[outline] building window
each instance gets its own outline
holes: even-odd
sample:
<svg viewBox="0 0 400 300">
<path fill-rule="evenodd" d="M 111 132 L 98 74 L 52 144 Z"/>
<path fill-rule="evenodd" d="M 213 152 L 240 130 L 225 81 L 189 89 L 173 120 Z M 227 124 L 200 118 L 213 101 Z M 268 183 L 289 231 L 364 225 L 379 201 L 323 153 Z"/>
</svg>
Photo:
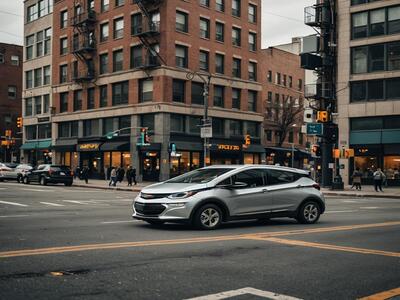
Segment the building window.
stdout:
<svg viewBox="0 0 400 300">
<path fill-rule="evenodd" d="M 214 106 L 219 107 L 224 107 L 224 86 L 214 85 Z"/>
<path fill-rule="evenodd" d="M 87 109 L 94 109 L 95 107 L 95 88 L 91 88 L 87 89 Z"/>
<path fill-rule="evenodd" d="M 188 48 L 184 46 L 178 45 L 176 45 L 176 65 L 177 67 L 186 68 L 188 67 L 188 57 L 187 59 L 188 52 Z"/>
<path fill-rule="evenodd" d="M 208 71 L 209 69 L 209 52 L 201 50 L 200 49 L 199 56 L 199 69 L 204 71 Z"/>
<path fill-rule="evenodd" d="M 254 33 L 249 33 L 248 40 L 249 46 L 249 50 L 252 51 L 256 51 L 256 34 Z"/>
<path fill-rule="evenodd" d="M 386 68 L 390 71 L 396 70 L 400 70 L 400 42 L 395 42 L 387 45 L 387 52 L 388 58 L 387 63 L 388 61 L 388 68 Z"/>
<path fill-rule="evenodd" d="M 202 83 L 192 82 L 191 89 L 191 94 L 192 104 L 203 105 L 204 103 L 204 98 L 203 91 L 204 86 Z"/>
<path fill-rule="evenodd" d="M 115 5 L 116 7 L 124 5 L 124 0 L 115 0 Z"/>
<path fill-rule="evenodd" d="M 106 107 L 108 104 L 108 89 L 107 85 L 103 85 L 99 87 L 100 99 L 100 107 Z"/>
<path fill-rule="evenodd" d="M 36 140 L 37 138 L 37 126 L 35 125 L 31 125 L 33 126 L 27 126 L 26 129 L 26 139 L 29 140 Z"/>
<path fill-rule="evenodd" d="M 290 76 L 288 77 L 289 81 L 288 82 L 289 88 L 292 88 L 293 86 L 293 80 L 292 76 Z"/>
<path fill-rule="evenodd" d="M 270 69 L 267 74 L 267 80 L 268 82 L 272 82 L 272 72 Z"/>
<path fill-rule="evenodd" d="M 32 116 L 33 113 L 32 106 L 33 103 L 31 102 L 33 101 L 32 98 L 26 98 L 25 101 L 25 116 Z"/>
<path fill-rule="evenodd" d="M 283 86 L 285 86 L 286 88 L 287 82 L 287 76 L 285 73 L 283 76 Z"/>
<path fill-rule="evenodd" d="M 288 140 L 289 143 L 293 143 L 294 141 L 294 132 L 293 131 L 289 131 Z"/>
<path fill-rule="evenodd" d="M 209 39 L 210 37 L 210 22 L 209 20 L 204 18 L 200 18 L 200 37 L 203 38 Z"/>
<path fill-rule="evenodd" d="M 33 72 L 32 70 L 30 71 L 26 71 L 25 74 L 25 83 L 26 89 L 32 88 L 33 86 Z"/>
<path fill-rule="evenodd" d="M 400 78 L 393 78 L 391 79 L 387 79 L 385 82 L 386 87 L 385 91 L 386 91 L 385 99 L 400 99 Z"/>
<path fill-rule="evenodd" d="M 59 94 L 60 108 L 60 113 L 67 112 L 68 110 L 68 92 L 64 92 Z"/>
<path fill-rule="evenodd" d="M 257 64 L 254 62 L 249 62 L 248 65 L 248 79 L 252 81 L 256 81 L 257 79 Z"/>
<path fill-rule="evenodd" d="M 122 49 L 113 52 L 113 72 L 123 71 L 123 51 Z"/>
<path fill-rule="evenodd" d="M 51 71 L 50 66 L 44 66 L 43 69 L 43 85 L 47 85 L 51 84 Z"/>
<path fill-rule="evenodd" d="M 4 64 L 5 60 L 4 54 L 2 53 L 0 53 L 0 64 Z"/>
<path fill-rule="evenodd" d="M 225 4 L 224 0 L 216 0 L 216 10 L 222 12 L 224 12 L 225 8 Z"/>
<path fill-rule="evenodd" d="M 146 80 L 140 80 L 139 85 L 139 94 L 140 92 L 139 98 L 140 102 L 148 102 L 153 100 L 153 81 L 152 79 L 148 79 Z"/>
<path fill-rule="evenodd" d="M 68 81 L 68 65 L 61 65 L 60 68 L 60 83 L 64 83 Z"/>
<path fill-rule="evenodd" d="M 267 142 L 268 141 L 272 141 L 272 131 L 270 130 L 266 130 L 265 134 Z"/>
<path fill-rule="evenodd" d="M 248 10 L 248 21 L 252 23 L 256 23 L 257 21 L 257 6 L 250 4 L 249 3 Z"/>
<path fill-rule="evenodd" d="M 236 88 L 232 88 L 232 108 L 235 109 L 239 109 L 240 111 L 241 99 L 241 90 Z"/>
<path fill-rule="evenodd" d="M 352 15 L 352 35 L 353 39 L 366 37 L 368 34 L 368 12 L 360 12 L 362 13 L 357 13 Z"/>
<path fill-rule="evenodd" d="M 217 118 L 213 117 L 212 119 L 212 123 L 213 135 L 223 137 L 225 133 L 225 120 L 220 118 Z"/>
<path fill-rule="evenodd" d="M 100 24 L 100 42 L 104 42 L 108 40 L 109 34 L 109 24 L 107 23 L 103 23 L 105 24 Z"/>
<path fill-rule="evenodd" d="M 400 6 L 395 6 L 397 7 L 389 7 L 388 10 L 388 34 L 392 34 L 399 33 L 400 31 Z"/>
<path fill-rule="evenodd" d="M 200 132 L 201 120 L 202 119 L 198 117 L 194 117 L 190 116 L 189 119 L 189 128 L 188 128 L 190 133 L 195 134 L 199 134 Z"/>
<path fill-rule="evenodd" d="M 17 95 L 17 87 L 15 86 L 9 85 L 8 88 L 8 98 L 11 99 L 16 99 Z"/>
<path fill-rule="evenodd" d="M 131 68 L 137 68 L 142 66 L 143 65 L 142 58 L 142 46 L 140 45 L 136 46 L 131 47 L 131 58 L 130 65 L 131 63 Z"/>
<path fill-rule="evenodd" d="M 385 33 L 385 24 L 386 14 L 385 9 L 377 9 L 379 10 L 374 10 L 370 12 L 370 36 L 375 36 L 384 35 Z"/>
<path fill-rule="evenodd" d="M 250 121 L 246 122 L 247 128 L 247 135 L 248 133 L 251 137 L 258 138 L 260 137 L 259 130 L 259 123 L 253 122 L 248 122 Z"/>
<path fill-rule="evenodd" d="M 123 104 L 127 104 L 129 99 L 129 84 L 128 80 L 123 82 L 113 83 L 112 86 L 112 105 L 114 106 Z"/>
<path fill-rule="evenodd" d="M 69 27 L 68 26 L 68 11 L 66 10 L 61 12 L 60 13 L 60 27 L 61 29 Z"/>
<path fill-rule="evenodd" d="M 99 136 L 100 134 L 99 119 L 93 119 L 91 120 L 85 120 L 83 123 L 83 136 Z"/>
<path fill-rule="evenodd" d="M 11 58 L 11 65 L 15 66 L 19 66 L 19 56 L 15 55 L 12 55 Z"/>
<path fill-rule="evenodd" d="M 34 97 L 35 114 L 38 115 L 39 115 L 43 112 L 41 111 L 42 105 L 42 100 L 41 96 L 38 96 Z"/>
<path fill-rule="evenodd" d="M 42 85 L 42 69 L 40 68 L 34 70 L 34 87 L 38 87 Z"/>
<path fill-rule="evenodd" d="M 36 4 L 29 6 L 27 9 L 27 21 L 28 23 L 32 21 L 37 19 L 38 17 L 37 4 Z"/>
<path fill-rule="evenodd" d="M 255 91 L 250 91 L 249 89 L 248 94 L 248 111 L 251 111 L 256 112 L 257 108 L 257 92 Z"/>
<path fill-rule="evenodd" d="M 73 106 L 73 110 L 76 111 L 82 110 L 82 90 L 75 90 L 74 93 Z"/>
<path fill-rule="evenodd" d="M 277 72 L 276 75 L 275 83 L 279 85 L 281 85 L 281 73 Z"/>
<path fill-rule="evenodd" d="M 150 130 L 154 130 L 154 123 L 155 115 L 153 114 L 144 114 L 140 116 L 142 117 L 141 118 L 140 123 L 141 127 L 146 127 Z"/>
<path fill-rule="evenodd" d="M 35 40 L 34 35 L 31 35 L 26 37 L 26 60 L 32 59 L 33 57 L 33 48 L 34 42 Z"/>
<path fill-rule="evenodd" d="M 184 133 L 185 131 L 185 117 L 184 115 L 172 114 L 170 116 L 170 126 L 171 132 Z"/>
<path fill-rule="evenodd" d="M 184 103 L 185 101 L 185 86 L 186 82 L 183 80 L 173 79 L 173 91 L 172 100 L 175 102 L 179 102 Z"/>
<path fill-rule="evenodd" d="M 113 35 L 114 39 L 118 39 L 123 37 L 124 25 L 124 20 L 123 18 L 119 18 L 114 20 L 114 28 Z"/>
<path fill-rule="evenodd" d="M 199 3 L 200 5 L 209 7 L 209 0 L 199 0 Z"/>
<path fill-rule="evenodd" d="M 298 79 L 298 90 L 301 91 L 303 90 L 303 80 L 302 79 Z"/>
<path fill-rule="evenodd" d="M 232 0 L 232 15 L 238 17 L 240 17 L 241 13 L 241 1 L 239 0 Z"/>
<path fill-rule="evenodd" d="M 389 79 L 379 80 L 359 81 L 351 82 L 350 85 L 351 99 L 350 97 L 351 102 L 379 101 L 382 100 L 391 100 L 400 99 L 400 78 L 391 78 Z"/>
<path fill-rule="evenodd" d="M 101 54 L 99 57 L 99 72 L 100 76 L 102 74 L 108 73 L 108 55 L 106 52 L 105 54 Z"/>
<path fill-rule="evenodd" d="M 52 30 L 51 28 L 47 28 L 46 30 L 45 28 L 44 35 L 45 40 L 44 43 L 44 55 L 47 55 L 51 53 L 51 42 Z"/>
<path fill-rule="evenodd" d="M 235 46 L 241 46 L 241 29 L 233 27 L 232 30 L 232 45 Z"/>
<path fill-rule="evenodd" d="M 184 32 L 188 32 L 188 14 L 180 11 L 176 11 L 176 30 L 179 31 Z"/>
<path fill-rule="evenodd" d="M 45 32 L 41 31 L 36 34 L 36 57 L 39 57 L 43 55 L 43 41 L 44 33 Z"/>
<path fill-rule="evenodd" d="M 132 35 L 136 35 L 142 33 L 143 28 L 142 23 L 142 14 L 140 13 L 136 13 L 131 16 L 131 33 Z"/>
<path fill-rule="evenodd" d="M 240 78 L 241 76 L 241 59 L 237 58 L 233 58 L 232 65 L 232 76 L 235 77 Z"/>
<path fill-rule="evenodd" d="M 50 107 L 50 95 L 46 94 L 48 95 L 43 95 L 43 112 L 44 114 L 49 113 Z"/>
<path fill-rule="evenodd" d="M 380 44 L 376 45 L 373 45 L 369 47 L 369 72 L 382 71 L 385 69 L 385 65 L 384 56 L 385 49 L 384 44 Z"/>
<path fill-rule="evenodd" d="M 60 41 L 60 55 L 64 55 L 68 53 L 68 39 L 66 38 L 61 38 Z"/>
<path fill-rule="evenodd" d="M 237 120 L 230 120 L 230 136 L 241 136 L 243 135 L 242 122 Z"/>
<path fill-rule="evenodd" d="M 224 74 L 224 55 L 220 54 L 216 54 L 215 57 L 215 72 L 220 74 Z"/>
<path fill-rule="evenodd" d="M 216 41 L 223 42 L 224 42 L 224 24 L 219 22 L 216 22 L 216 29 L 215 27 L 216 33 Z"/>
<path fill-rule="evenodd" d="M 101 0 L 101 12 L 105 12 L 109 10 L 109 0 Z"/>
<path fill-rule="evenodd" d="M 363 47 L 353 48 L 352 51 L 352 72 L 353 74 L 366 73 L 367 71 L 368 61 L 367 56 L 368 58 L 368 48 L 369 47 L 365 46 Z"/>
</svg>

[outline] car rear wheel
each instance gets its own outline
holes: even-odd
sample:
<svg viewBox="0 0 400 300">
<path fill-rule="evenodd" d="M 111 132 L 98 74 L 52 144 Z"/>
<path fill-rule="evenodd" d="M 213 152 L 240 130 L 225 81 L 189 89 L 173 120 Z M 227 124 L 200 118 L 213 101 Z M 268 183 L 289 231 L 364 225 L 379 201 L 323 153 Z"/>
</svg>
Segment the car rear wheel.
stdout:
<svg viewBox="0 0 400 300">
<path fill-rule="evenodd" d="M 163 225 L 165 222 L 166 221 L 158 220 L 146 220 L 147 223 L 153 225 Z"/>
<path fill-rule="evenodd" d="M 318 203 L 314 201 L 306 201 L 300 208 L 298 213 L 297 220 L 299 223 L 306 224 L 313 224 L 317 222 L 320 216 L 320 207 Z"/>
<path fill-rule="evenodd" d="M 68 182 L 64 183 L 65 185 L 66 186 L 72 186 L 72 182 Z"/>
<path fill-rule="evenodd" d="M 219 227 L 222 221 L 222 217 L 223 217 L 221 209 L 217 206 L 213 204 L 206 204 L 197 210 L 194 215 L 193 223 L 197 228 L 205 230 L 211 230 L 215 229 Z"/>
<path fill-rule="evenodd" d="M 28 177 L 24 177 L 23 180 L 24 185 L 25 184 L 29 184 L 29 180 Z"/>
<path fill-rule="evenodd" d="M 44 185 L 43 186 L 47 185 L 47 182 L 45 178 L 43 177 L 41 177 L 40 180 L 40 185 Z"/>
</svg>

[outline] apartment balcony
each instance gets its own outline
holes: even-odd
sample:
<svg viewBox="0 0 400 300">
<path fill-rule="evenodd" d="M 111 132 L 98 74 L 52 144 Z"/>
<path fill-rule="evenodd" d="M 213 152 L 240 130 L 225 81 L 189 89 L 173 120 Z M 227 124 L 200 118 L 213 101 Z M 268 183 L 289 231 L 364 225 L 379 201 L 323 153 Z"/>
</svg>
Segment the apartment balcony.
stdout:
<svg viewBox="0 0 400 300">
<path fill-rule="evenodd" d="M 71 49 L 73 54 L 87 54 L 92 53 L 96 51 L 96 43 L 94 39 L 92 38 L 86 38 L 82 40 L 73 40 Z"/>
<path fill-rule="evenodd" d="M 92 25 L 96 23 L 97 22 L 96 13 L 94 10 L 88 10 L 88 11 L 80 13 L 80 14 L 73 17 L 72 16 L 71 22 L 72 26 L 76 27 L 88 25 Z"/>
<path fill-rule="evenodd" d="M 87 70 L 78 72 L 74 74 L 73 75 L 73 81 L 77 82 L 78 83 L 89 82 L 94 80 L 95 78 L 95 74 L 94 69 L 89 69 Z"/>
</svg>

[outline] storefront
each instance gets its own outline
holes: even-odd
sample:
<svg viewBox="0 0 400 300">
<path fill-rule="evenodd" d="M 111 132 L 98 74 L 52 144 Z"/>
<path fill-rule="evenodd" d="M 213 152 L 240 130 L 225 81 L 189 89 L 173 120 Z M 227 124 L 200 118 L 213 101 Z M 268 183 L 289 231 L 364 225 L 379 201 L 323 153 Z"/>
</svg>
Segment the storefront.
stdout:
<svg viewBox="0 0 400 300">
<path fill-rule="evenodd" d="M 354 149 L 355 157 L 350 160 L 349 174 L 350 178 L 355 168 L 359 168 L 362 173 L 362 184 L 373 184 L 373 173 L 380 167 L 385 174 L 387 179 L 387 186 L 400 186 L 400 144 L 372 144 L 370 145 L 351 145 L 351 148 Z"/>
<path fill-rule="evenodd" d="M 170 176 L 171 178 L 198 168 L 202 166 L 203 156 L 203 145 L 199 142 L 186 142 L 176 141 L 174 143 L 176 148 L 176 152 L 174 153 L 170 151 Z"/>
<path fill-rule="evenodd" d="M 266 156 L 266 164 L 270 165 L 274 165 L 278 164 L 282 166 L 292 167 L 293 163 L 293 167 L 302 169 L 310 165 L 311 155 L 308 151 L 302 149 L 294 148 L 272 147 L 265 148 Z"/>
<path fill-rule="evenodd" d="M 23 161 L 33 165 L 48 164 L 52 163 L 52 158 L 53 154 L 51 151 L 51 144 L 52 144 L 51 140 L 40 140 L 38 141 L 28 141 L 21 146 L 19 150 L 23 150 Z"/>
<path fill-rule="evenodd" d="M 138 173 L 142 175 L 142 181 L 159 181 L 160 173 L 160 163 L 161 143 L 153 143 L 148 146 L 139 146 L 138 148 L 140 164 L 139 163 L 140 168 L 140 172 Z"/>
</svg>

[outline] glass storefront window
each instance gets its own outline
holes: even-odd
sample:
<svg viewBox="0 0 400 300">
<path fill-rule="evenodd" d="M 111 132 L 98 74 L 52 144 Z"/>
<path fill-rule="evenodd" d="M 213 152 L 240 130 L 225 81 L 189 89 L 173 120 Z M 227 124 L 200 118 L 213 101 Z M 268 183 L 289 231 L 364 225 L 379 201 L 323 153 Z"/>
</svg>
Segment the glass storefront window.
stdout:
<svg viewBox="0 0 400 300">
<path fill-rule="evenodd" d="M 122 155 L 122 167 L 125 169 L 127 169 L 128 166 L 132 165 L 131 158 L 131 156 L 129 152 L 123 152 Z"/>
<path fill-rule="evenodd" d="M 121 165 L 121 152 L 111 152 L 111 158 L 112 166 L 115 167 L 120 167 Z"/>
<path fill-rule="evenodd" d="M 192 152 L 192 169 L 196 169 L 200 167 L 200 152 Z"/>
<path fill-rule="evenodd" d="M 377 169 L 378 165 L 378 160 L 376 156 L 366 156 L 362 157 L 355 157 L 354 162 L 354 167 L 356 168 L 358 167 L 363 174 L 363 177 L 372 177 L 373 172 Z"/>
<path fill-rule="evenodd" d="M 400 156 L 385 156 L 384 159 L 384 171 L 387 177 L 387 179 L 400 179 L 400 173 L 399 175 L 400 169 Z"/>
<path fill-rule="evenodd" d="M 105 152 L 104 155 L 104 166 L 106 169 L 110 167 L 111 167 L 111 153 L 109 152 Z"/>
<path fill-rule="evenodd" d="M 253 164 L 254 160 L 253 159 L 253 154 L 249 153 L 245 153 L 247 154 L 244 154 L 244 164 Z"/>
<path fill-rule="evenodd" d="M 190 152 L 181 152 L 180 163 L 180 172 L 182 173 L 186 173 L 186 172 L 190 171 Z"/>
</svg>

